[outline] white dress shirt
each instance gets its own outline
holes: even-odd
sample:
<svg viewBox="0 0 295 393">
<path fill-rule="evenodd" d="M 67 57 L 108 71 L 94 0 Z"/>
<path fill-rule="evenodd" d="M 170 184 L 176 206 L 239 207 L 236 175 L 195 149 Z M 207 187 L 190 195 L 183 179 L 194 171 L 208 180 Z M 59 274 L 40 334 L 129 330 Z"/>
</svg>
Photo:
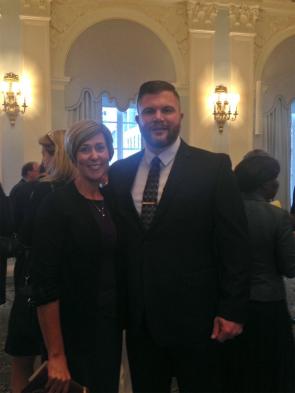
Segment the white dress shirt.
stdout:
<svg viewBox="0 0 295 393">
<path fill-rule="evenodd" d="M 143 157 L 139 165 L 137 173 L 131 191 L 135 207 L 139 215 L 141 214 L 143 194 L 149 171 L 151 161 L 156 155 L 152 153 L 146 146 Z M 159 185 L 158 192 L 158 203 L 159 203 L 165 186 L 173 164 L 176 154 L 179 148 L 181 141 L 179 136 L 175 142 L 162 152 L 158 156 L 161 161 Z"/>
</svg>

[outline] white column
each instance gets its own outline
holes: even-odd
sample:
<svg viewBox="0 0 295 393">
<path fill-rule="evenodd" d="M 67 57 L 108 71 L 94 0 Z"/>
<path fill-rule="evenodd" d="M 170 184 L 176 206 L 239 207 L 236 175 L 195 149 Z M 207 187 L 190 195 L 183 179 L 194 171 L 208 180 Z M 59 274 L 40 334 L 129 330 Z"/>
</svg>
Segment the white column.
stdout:
<svg viewBox="0 0 295 393">
<path fill-rule="evenodd" d="M 52 81 L 52 100 L 53 106 L 52 121 L 52 125 L 53 129 L 67 129 L 68 123 L 67 112 L 65 108 L 65 89 L 66 85 L 70 82 L 70 77 L 65 77 L 61 78 L 54 78 Z"/>
<path fill-rule="evenodd" d="M 11 186 L 19 180 L 20 176 L 20 169 L 23 163 L 23 140 L 22 119 L 19 115 L 15 125 L 11 126 L 8 118 L 5 112 L 2 112 L 2 102 L 0 102 L 1 107 L 0 116 L 0 155 L 1 167 L 0 179 L 6 192 L 9 192 Z M 2 82 L 4 76 L 8 71 L 20 75 L 21 69 L 20 38 L 20 23 L 18 18 L 20 6 L 20 0 L 2 0 L 1 5 L 1 10 L 2 16 L 0 20 L 0 82 Z"/>
<path fill-rule="evenodd" d="M 233 163 L 236 164 L 247 152 L 253 148 L 254 120 L 254 39 L 255 35 L 251 33 L 239 33 L 235 32 L 230 34 L 231 72 L 231 85 L 240 95 L 240 101 L 238 109 L 239 114 L 236 121 L 231 123 L 232 133 L 231 131 L 229 142 L 229 150 Z"/>
<path fill-rule="evenodd" d="M 228 36 L 229 32 L 229 21 L 227 9 L 219 9 L 216 19 L 216 31 L 214 43 L 214 88 L 212 92 L 214 91 L 216 86 L 223 85 L 230 89 L 230 71 L 229 40 Z M 216 122 L 214 121 L 213 137 L 212 150 L 216 152 L 222 152 L 230 155 L 229 146 L 229 140 L 231 131 L 230 124 L 227 122 L 223 128 L 223 132 L 219 132 Z"/>
<path fill-rule="evenodd" d="M 25 74 L 30 79 L 32 96 L 27 100 L 28 108 L 24 115 L 19 114 L 16 120 L 15 126 L 11 126 L 5 113 L 0 114 L 0 128 L 1 138 L 0 152 L 1 170 L 0 177 L 3 181 L 6 192 L 19 180 L 21 167 L 26 161 L 41 160 L 40 149 L 38 142 L 39 136 L 47 132 L 51 127 L 50 63 L 49 25 L 50 5 L 50 0 L 37 1 L 9 0 L 2 0 L 1 5 L 2 19 L 0 19 L 0 60 L 1 70 L 0 79 L 2 80 L 4 74 L 11 71 L 17 74 L 22 78 Z"/>
<path fill-rule="evenodd" d="M 255 122 L 254 131 L 255 135 L 261 135 L 263 131 L 262 118 L 262 85 L 261 80 L 257 80 L 256 83 L 256 90 L 255 109 Z"/>
<path fill-rule="evenodd" d="M 229 149 L 234 166 L 248 151 L 253 149 L 254 127 L 254 93 L 255 89 L 254 80 L 254 52 L 255 26 L 259 16 L 259 6 L 245 3 L 229 6 L 230 33 L 229 37 L 230 41 L 231 82 L 231 86 L 240 94 L 239 113 L 237 120 L 232 122 Z"/>
<path fill-rule="evenodd" d="M 189 143 L 202 148 L 212 150 L 212 140 L 213 136 L 212 117 L 208 104 L 208 98 L 213 86 L 213 58 L 214 36 L 214 31 L 190 30 L 190 58 L 189 69 L 190 91 L 190 123 Z"/>
<path fill-rule="evenodd" d="M 40 148 L 38 144 L 39 137 L 47 132 L 51 129 L 51 94 L 50 71 L 50 52 L 49 29 L 49 17 L 45 16 L 32 16 L 20 15 L 21 23 L 22 49 L 23 59 L 22 67 L 25 74 L 27 74 L 31 82 L 32 91 L 31 104 L 27 112 L 23 118 L 24 142 L 24 161 L 36 160 L 40 160 Z"/>
</svg>

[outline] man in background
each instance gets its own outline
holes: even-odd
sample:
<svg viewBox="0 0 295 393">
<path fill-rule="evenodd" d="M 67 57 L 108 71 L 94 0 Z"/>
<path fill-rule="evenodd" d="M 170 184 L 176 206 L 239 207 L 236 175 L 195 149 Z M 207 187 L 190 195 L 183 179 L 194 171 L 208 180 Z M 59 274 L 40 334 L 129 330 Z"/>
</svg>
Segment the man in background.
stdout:
<svg viewBox="0 0 295 393">
<path fill-rule="evenodd" d="M 40 164 L 36 162 L 31 161 L 23 165 L 21 170 L 21 174 L 22 178 L 11 190 L 9 196 L 11 200 L 12 205 L 14 214 L 15 230 L 17 231 L 21 222 L 23 221 L 24 209 L 24 204 L 28 199 L 28 197 L 31 192 L 31 188 L 26 185 L 35 181 L 39 178 L 40 174 Z"/>
<path fill-rule="evenodd" d="M 37 180 L 40 174 L 40 164 L 36 162 L 32 161 L 28 162 L 28 163 L 24 164 L 21 170 L 21 180 L 15 185 L 13 187 L 10 192 L 10 197 L 13 198 L 18 191 L 18 189 L 22 187 L 22 185 L 28 183 L 26 182 L 31 182 Z"/>
</svg>

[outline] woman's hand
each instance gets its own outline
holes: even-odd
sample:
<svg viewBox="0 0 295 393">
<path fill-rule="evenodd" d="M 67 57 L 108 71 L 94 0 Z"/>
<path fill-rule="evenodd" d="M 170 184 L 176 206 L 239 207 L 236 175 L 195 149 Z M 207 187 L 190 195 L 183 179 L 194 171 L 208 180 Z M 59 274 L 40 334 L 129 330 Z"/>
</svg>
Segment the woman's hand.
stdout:
<svg viewBox="0 0 295 393">
<path fill-rule="evenodd" d="M 71 377 L 68 367 L 66 358 L 64 354 L 60 355 L 49 357 L 48 362 L 48 381 L 45 388 L 47 393 L 68 393 L 69 386 Z"/>
<path fill-rule="evenodd" d="M 42 305 L 37 307 L 39 322 L 45 343 L 47 348 L 48 358 L 48 381 L 45 388 L 47 393 L 68 393 L 71 376 L 68 367 L 67 360 L 65 355 L 63 339 L 60 323 L 59 308 L 59 300 Z"/>
</svg>

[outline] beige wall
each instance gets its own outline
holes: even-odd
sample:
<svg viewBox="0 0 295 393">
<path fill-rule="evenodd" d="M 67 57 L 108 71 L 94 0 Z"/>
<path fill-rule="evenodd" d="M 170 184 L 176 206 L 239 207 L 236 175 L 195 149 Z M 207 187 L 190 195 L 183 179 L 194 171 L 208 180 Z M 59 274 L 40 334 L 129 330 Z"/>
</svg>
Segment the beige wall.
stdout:
<svg viewBox="0 0 295 393">
<path fill-rule="evenodd" d="M 15 126 L 11 126 L 6 115 L 2 113 L 0 117 L 1 133 L 0 159 L 1 163 L 1 177 L 6 193 L 20 179 L 20 167 L 26 162 L 33 160 L 41 161 L 40 153 L 37 141 L 40 136 L 49 130 L 51 123 L 50 71 L 49 50 L 49 2 L 30 1 L 26 2 L 19 0 L 2 0 L 1 7 L 2 16 L 0 20 L 0 40 L 1 79 L 6 72 L 14 72 L 21 77 L 26 75 L 31 81 L 31 96 L 28 101 L 29 107 L 24 115 L 18 115 Z"/>
<path fill-rule="evenodd" d="M 90 88 L 96 97 L 104 92 L 108 93 L 111 97 L 115 97 L 118 107 L 123 110 L 127 108 L 129 100 L 136 97 L 138 87 L 144 80 L 165 79 L 172 82 L 176 82 L 175 68 L 172 57 L 163 43 L 153 32 L 139 24 L 129 21 L 116 19 L 104 21 L 92 26 L 79 36 L 71 48 L 67 57 L 65 68 L 65 73 L 71 80 L 67 85 L 65 91 L 65 106 L 71 106 L 77 103 L 83 88 Z"/>
<path fill-rule="evenodd" d="M 97 67 L 89 67 L 91 78 L 87 81 L 87 63 L 84 58 L 76 62 L 82 40 L 92 31 L 106 36 L 110 24 L 125 26 L 127 37 L 136 24 L 138 33 L 133 42 L 125 37 L 125 42 L 112 43 L 114 53 L 121 57 L 125 70 L 116 82 L 114 94 L 126 101 L 128 87 L 133 93 L 140 79 L 158 75 L 174 82 L 180 92 L 185 113 L 184 136 L 190 143 L 210 150 L 228 152 L 235 164 L 243 154 L 261 141 L 261 134 L 253 135 L 263 114 L 262 95 L 257 94 L 256 87 L 262 79 L 265 66 L 270 56 L 272 63 L 282 62 L 281 89 L 291 89 L 290 79 L 294 79 L 290 68 L 283 67 L 293 63 L 291 51 L 279 55 L 270 55 L 281 42 L 295 35 L 295 4 L 290 0 L 233 0 L 208 1 L 204 0 L 148 0 L 139 2 L 134 0 L 44 0 L 2 0 L 0 26 L 0 79 L 5 72 L 28 73 L 32 84 L 32 102 L 25 115 L 18 118 L 14 129 L 10 126 L 3 112 L 0 117 L 0 175 L 7 191 L 17 181 L 21 164 L 25 161 L 39 158 L 37 139 L 52 126 L 58 128 L 66 126 L 67 118 L 65 107 L 67 103 L 75 102 L 80 87 L 87 83 L 99 90 L 111 75 L 110 71 L 118 73 L 118 67 L 107 68 L 107 56 L 103 64 L 103 73 L 99 72 L 99 53 L 103 48 L 98 45 L 99 50 L 90 59 Z M 220 82 L 240 93 L 239 118 L 226 126 L 223 134 L 219 134 L 208 105 L 208 96 Z M 138 49 L 141 43 L 146 43 L 146 52 L 155 54 L 150 63 L 139 62 L 142 55 Z M 279 80 L 276 75 L 269 73 L 268 81 Z M 128 55 L 123 59 L 122 46 Z M 127 72 L 129 59 L 131 72 Z M 110 61 L 114 62 L 116 58 L 111 56 Z M 93 43 L 89 42 L 89 51 Z M 286 56 L 286 60 L 282 61 L 282 56 Z M 292 94 L 286 92 L 287 98 Z"/>
</svg>

